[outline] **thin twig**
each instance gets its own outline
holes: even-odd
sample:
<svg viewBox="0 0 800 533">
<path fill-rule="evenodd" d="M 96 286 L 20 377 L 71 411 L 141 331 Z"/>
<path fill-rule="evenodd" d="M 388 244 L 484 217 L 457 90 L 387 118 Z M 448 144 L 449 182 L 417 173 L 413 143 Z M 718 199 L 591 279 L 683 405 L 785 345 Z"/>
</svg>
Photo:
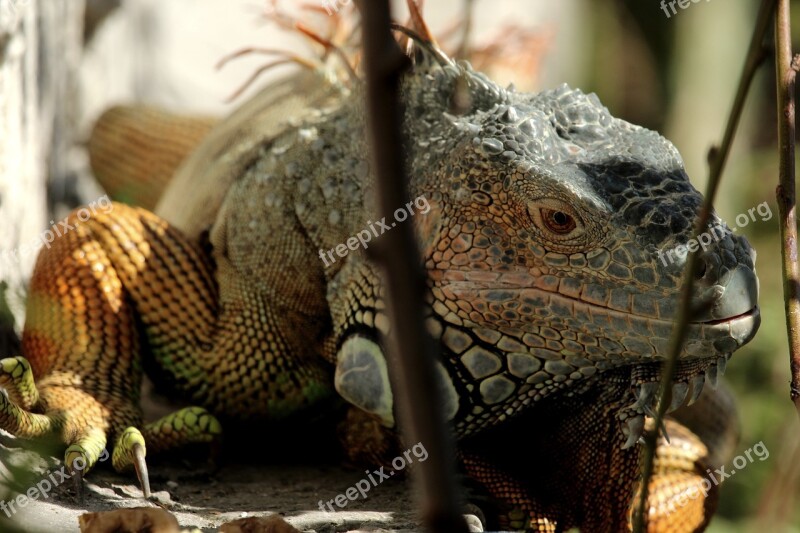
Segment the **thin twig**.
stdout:
<svg viewBox="0 0 800 533">
<path fill-rule="evenodd" d="M 342 49 L 330 40 L 320 35 L 310 28 L 299 22 L 296 25 L 296 29 L 301 33 L 324 47 L 327 52 L 333 52 L 341 61 L 351 81 L 357 83 L 359 80 L 358 74 L 356 73 L 347 56 Z"/>
<path fill-rule="evenodd" d="M 292 54 L 285 50 L 256 47 L 246 47 L 235 51 L 221 58 L 215 66 L 216 70 L 220 70 L 233 60 L 250 55 L 258 54 L 259 55 L 264 55 L 288 57 Z"/>
<path fill-rule="evenodd" d="M 799 60 L 792 55 L 790 9 L 789 0 L 779 0 L 775 25 L 777 103 L 779 142 L 779 184 L 776 190 L 776 194 L 779 211 L 782 259 L 783 287 L 792 379 L 790 393 L 791 398 L 800 416 L 800 266 L 798 260 L 797 227 L 795 185 L 795 81 Z"/>
<path fill-rule="evenodd" d="M 253 73 L 244 84 L 243 84 L 225 100 L 226 103 L 230 103 L 234 101 L 250 87 L 265 72 L 275 67 L 287 64 L 295 63 L 312 70 L 316 68 L 316 65 L 309 61 L 298 56 L 292 56 L 285 59 L 281 59 L 270 62 L 262 66 Z"/>
<path fill-rule="evenodd" d="M 640 533 L 644 531 L 650 480 L 652 475 L 659 431 L 672 400 L 672 386 L 679 356 L 682 350 L 692 313 L 692 296 L 694 288 L 694 274 L 698 265 L 698 253 L 690 252 L 684 272 L 680 304 L 670 342 L 668 356 L 663 366 L 659 394 L 659 400 L 653 425 L 655 429 L 645 434 L 645 448 L 642 463 L 642 478 L 639 499 L 634 515 L 633 532 Z M 756 72 L 765 57 L 763 45 L 776 0 L 763 0 L 760 9 L 737 91 L 720 147 L 711 150 L 709 156 L 711 160 L 709 177 L 703 203 L 694 230 L 695 240 L 703 232 L 709 223 L 713 203 L 727 158 L 731 148 L 749 90 Z"/>
<path fill-rule="evenodd" d="M 460 44 L 455 56 L 458 59 L 469 60 L 470 44 L 472 33 L 474 18 L 475 0 L 464 0 L 464 5 L 463 9 L 465 14 L 463 24 L 464 26 Z"/>
<path fill-rule="evenodd" d="M 442 409 L 442 402 L 436 382 L 434 363 L 436 356 L 433 342 L 423 324 L 425 277 L 411 224 L 405 223 L 386 233 L 374 257 L 383 267 L 391 332 L 389 336 L 390 376 L 398 407 L 403 435 L 407 442 L 424 442 L 430 458 L 419 466 L 418 478 L 421 488 L 422 516 L 428 531 L 447 533 L 467 532 L 466 524 L 459 511 L 453 464 L 454 449 Z M 364 68 L 367 82 L 367 120 L 378 195 L 379 215 L 390 217 L 396 208 L 405 205 L 408 195 L 403 150 L 399 88 L 401 75 L 409 63 L 392 37 L 389 0 L 363 0 L 358 3 L 362 13 L 363 29 Z"/>
</svg>

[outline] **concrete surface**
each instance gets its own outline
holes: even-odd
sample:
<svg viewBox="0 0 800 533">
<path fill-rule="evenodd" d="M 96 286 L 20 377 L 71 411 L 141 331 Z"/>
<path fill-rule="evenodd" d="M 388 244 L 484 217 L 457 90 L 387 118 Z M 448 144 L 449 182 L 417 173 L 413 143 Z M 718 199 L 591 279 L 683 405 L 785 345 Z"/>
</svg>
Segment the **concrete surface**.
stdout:
<svg viewBox="0 0 800 533">
<path fill-rule="evenodd" d="M 182 527 L 196 527 L 204 531 L 215 531 L 221 524 L 247 516 L 265 516 L 278 512 L 290 523 L 304 532 L 327 533 L 354 531 L 385 531 L 410 532 L 418 530 L 412 500 L 403 479 L 391 479 L 372 489 L 367 498 L 349 502 L 343 510 L 325 512 L 319 511 L 319 501 L 331 499 L 344 492 L 364 476 L 361 472 L 344 469 L 334 465 L 296 466 L 272 464 L 228 464 L 217 471 L 196 461 L 171 464 L 154 462 L 150 465 L 153 502 L 144 501 L 134 474 L 120 475 L 107 468 L 98 468 L 88 474 L 83 503 L 77 503 L 71 480 L 63 482 L 44 498 L 28 502 L 23 509 L 6 503 L 12 498 L 6 492 L 0 498 L 8 512 L 0 512 L 0 531 L 5 531 L 9 513 L 13 515 L 14 523 L 26 532 L 78 532 L 78 518 L 82 513 L 152 505 L 162 507 L 175 515 Z M 61 467 L 56 460 L 45 461 L 28 451 L 3 447 L 0 451 L 3 462 L 9 461 L 32 472 L 24 486 L 42 495 L 35 487 Z M 5 478 L 8 472 L 4 467 L 1 473 Z M 51 479 L 61 480 L 56 473 Z"/>
</svg>

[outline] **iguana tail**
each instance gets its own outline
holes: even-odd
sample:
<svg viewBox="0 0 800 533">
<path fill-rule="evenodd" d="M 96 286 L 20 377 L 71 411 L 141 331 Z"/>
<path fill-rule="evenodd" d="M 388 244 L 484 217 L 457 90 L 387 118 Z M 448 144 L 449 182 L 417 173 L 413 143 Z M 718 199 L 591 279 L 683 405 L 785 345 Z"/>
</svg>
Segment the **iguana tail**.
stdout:
<svg viewBox="0 0 800 533">
<path fill-rule="evenodd" d="M 215 118 L 178 115 L 154 108 L 143 106 L 122 106 L 109 109 L 98 120 L 91 135 L 88 146 L 92 169 L 97 179 L 114 200 L 152 210 L 178 167 L 217 122 Z"/>
</svg>

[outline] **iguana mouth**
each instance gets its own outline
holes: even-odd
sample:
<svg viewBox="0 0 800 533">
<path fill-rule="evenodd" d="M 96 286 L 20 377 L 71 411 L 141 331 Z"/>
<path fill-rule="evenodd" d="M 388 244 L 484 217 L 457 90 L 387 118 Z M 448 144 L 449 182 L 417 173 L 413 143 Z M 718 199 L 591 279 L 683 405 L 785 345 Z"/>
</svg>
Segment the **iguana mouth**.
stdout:
<svg viewBox="0 0 800 533">
<path fill-rule="evenodd" d="M 693 324 L 701 324 L 707 326 L 730 324 L 751 321 L 760 317 L 760 310 L 757 305 L 745 312 L 731 317 L 707 321 L 689 322 Z"/>
<path fill-rule="evenodd" d="M 619 310 L 543 288 L 507 284 L 491 287 L 486 283 L 477 283 L 473 281 L 448 281 L 442 288 L 459 300 L 470 302 L 486 302 L 485 307 L 491 309 L 494 302 L 517 301 L 519 305 L 515 310 L 518 314 L 517 320 L 501 324 L 508 329 L 519 329 L 523 334 L 528 327 L 548 327 L 547 319 L 537 315 L 537 309 L 546 308 L 552 316 L 559 317 L 569 330 L 569 318 L 578 316 L 585 317 L 581 323 L 582 333 L 617 341 L 627 339 L 636 340 L 635 346 L 630 342 L 619 354 L 622 359 L 617 363 L 624 365 L 638 361 L 649 362 L 667 357 L 675 316 L 657 317 Z M 732 353 L 752 339 L 760 324 L 760 308 L 756 305 L 747 311 L 727 318 L 689 323 L 684 349 L 680 355 L 681 359 L 703 359 Z M 497 325 L 485 319 L 481 325 L 489 327 Z M 477 322 L 473 315 L 462 317 Z M 571 316 L 558 315 L 566 310 Z"/>
</svg>

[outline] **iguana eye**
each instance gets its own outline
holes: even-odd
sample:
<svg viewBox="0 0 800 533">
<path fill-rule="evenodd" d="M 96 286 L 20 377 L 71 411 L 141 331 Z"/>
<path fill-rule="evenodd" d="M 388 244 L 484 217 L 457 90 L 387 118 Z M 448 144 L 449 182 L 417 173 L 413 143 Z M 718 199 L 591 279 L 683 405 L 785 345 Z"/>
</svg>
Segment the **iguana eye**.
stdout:
<svg viewBox="0 0 800 533">
<path fill-rule="evenodd" d="M 583 234 L 584 226 L 581 219 L 569 205 L 562 201 L 550 198 L 545 198 L 529 202 L 528 207 L 528 213 L 531 220 L 545 239 L 561 242 L 578 238 Z"/>
<path fill-rule="evenodd" d="M 542 221 L 548 230 L 560 235 L 565 235 L 576 229 L 576 223 L 573 217 L 562 211 L 543 208 L 540 211 Z"/>
<path fill-rule="evenodd" d="M 607 232 L 604 213 L 596 209 L 592 204 L 576 206 L 561 199 L 550 196 L 538 196 L 520 191 L 517 202 L 511 202 L 517 214 L 516 221 L 525 229 L 527 234 L 546 251 L 567 254 L 585 252 L 594 248 L 603 240 Z"/>
</svg>

